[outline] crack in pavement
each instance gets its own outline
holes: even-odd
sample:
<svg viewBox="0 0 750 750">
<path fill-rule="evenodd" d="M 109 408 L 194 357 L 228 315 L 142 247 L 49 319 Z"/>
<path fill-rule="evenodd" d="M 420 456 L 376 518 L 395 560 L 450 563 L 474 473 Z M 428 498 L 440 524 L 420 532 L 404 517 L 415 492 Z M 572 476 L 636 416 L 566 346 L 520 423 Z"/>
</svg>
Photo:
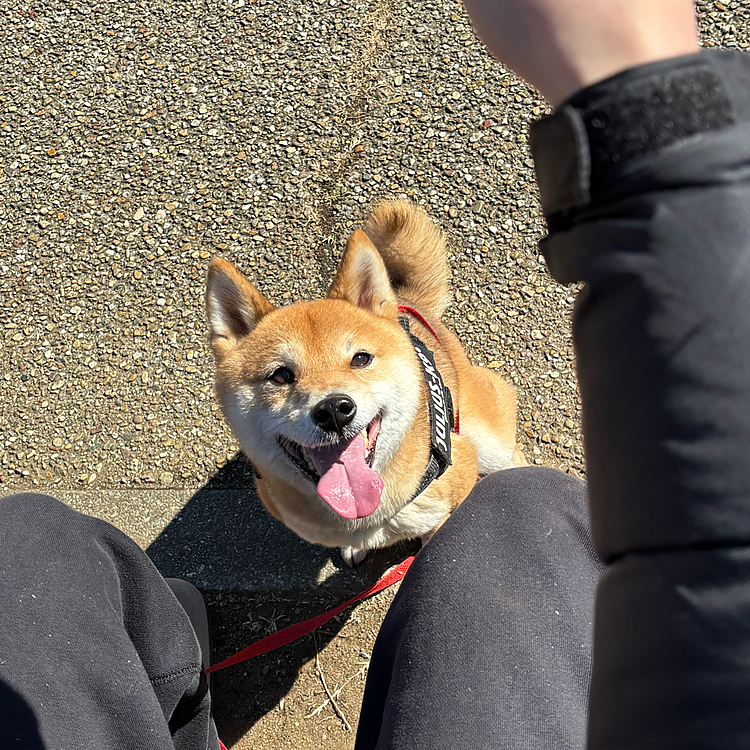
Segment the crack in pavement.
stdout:
<svg viewBox="0 0 750 750">
<path fill-rule="evenodd" d="M 384 56 L 389 38 L 396 35 L 401 24 L 396 18 L 397 0 L 381 0 L 374 3 L 362 22 L 362 29 L 369 28 L 369 33 L 363 43 L 355 64 L 346 72 L 343 89 L 349 93 L 339 110 L 331 117 L 341 134 L 336 140 L 334 151 L 321 161 L 321 165 L 314 173 L 310 184 L 319 186 L 315 194 L 309 193 L 309 200 L 316 218 L 313 222 L 315 236 L 320 237 L 313 252 L 323 278 L 330 277 L 335 269 L 333 253 L 337 239 L 335 231 L 334 207 L 337 201 L 337 187 L 352 161 L 358 141 L 356 122 L 365 118 L 370 95 L 380 84 L 372 73 L 378 62 Z"/>
</svg>

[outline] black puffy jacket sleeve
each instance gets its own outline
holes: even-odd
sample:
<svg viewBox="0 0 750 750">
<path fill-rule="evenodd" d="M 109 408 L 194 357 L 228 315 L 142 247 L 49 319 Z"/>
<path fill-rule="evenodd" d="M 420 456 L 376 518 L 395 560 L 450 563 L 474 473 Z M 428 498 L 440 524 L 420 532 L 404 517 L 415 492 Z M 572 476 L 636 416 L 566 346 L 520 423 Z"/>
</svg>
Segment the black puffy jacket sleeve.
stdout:
<svg viewBox="0 0 750 750">
<path fill-rule="evenodd" d="M 608 566 L 598 588 L 588 742 L 592 750 L 750 749 L 750 55 L 720 51 L 705 52 L 639 67 L 577 93 L 553 114 L 532 125 L 531 141 L 549 234 L 540 244 L 552 274 L 559 282 L 584 282 L 574 313 L 573 329 L 581 394 L 592 529 L 598 551 Z"/>
</svg>

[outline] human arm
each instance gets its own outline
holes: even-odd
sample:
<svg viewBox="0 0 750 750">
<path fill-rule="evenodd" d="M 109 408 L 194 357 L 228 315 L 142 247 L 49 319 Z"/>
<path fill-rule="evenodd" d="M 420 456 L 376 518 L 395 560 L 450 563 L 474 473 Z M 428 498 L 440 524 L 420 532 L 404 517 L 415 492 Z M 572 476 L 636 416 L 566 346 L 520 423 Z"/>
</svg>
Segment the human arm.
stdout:
<svg viewBox="0 0 750 750">
<path fill-rule="evenodd" d="M 494 20 L 479 30 L 492 49 L 556 103 L 573 94 L 553 115 L 532 126 L 532 147 L 550 236 L 540 243 L 552 274 L 559 282 L 585 282 L 572 321 L 582 401 L 592 529 L 597 549 L 609 566 L 598 588 L 589 739 L 592 750 L 664 748 L 741 748 L 750 745 L 747 697 L 750 693 L 750 318 L 750 58 L 717 50 L 671 60 L 671 41 L 647 64 L 573 93 L 603 76 L 567 78 L 557 42 L 535 62 L 532 53 L 544 50 L 543 33 L 529 41 L 530 56 L 523 57 L 524 37 L 512 25 L 519 8 L 556 6 L 554 13 L 579 9 L 578 2 L 517 2 L 500 23 L 504 2 L 492 3 Z M 545 83 L 544 71 L 558 83 Z M 585 33 L 576 42 L 587 45 Z"/>
<path fill-rule="evenodd" d="M 750 645 L 750 227 L 750 58 L 718 51 L 643 66 L 580 92 L 553 116 L 532 127 L 532 144 L 550 235 L 541 244 L 551 272 L 559 282 L 585 281 L 572 321 L 581 394 L 592 529 L 597 549 L 609 566 L 598 588 L 590 714 L 590 748 L 741 748 L 750 742 L 747 702 L 750 686 L 747 658 Z"/>
<path fill-rule="evenodd" d="M 555 106 L 577 90 L 638 65 L 694 52 L 699 49 L 693 0 L 607 0 L 596 2 L 589 0 L 464 0 L 477 33 L 494 55 L 543 93 Z"/>
</svg>

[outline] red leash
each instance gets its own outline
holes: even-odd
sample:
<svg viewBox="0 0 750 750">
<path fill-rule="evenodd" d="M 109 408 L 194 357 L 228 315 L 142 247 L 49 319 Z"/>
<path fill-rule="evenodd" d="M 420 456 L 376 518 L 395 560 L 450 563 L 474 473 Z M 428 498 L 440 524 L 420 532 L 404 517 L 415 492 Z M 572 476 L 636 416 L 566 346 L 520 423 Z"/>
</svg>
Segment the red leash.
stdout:
<svg viewBox="0 0 750 750">
<path fill-rule="evenodd" d="M 208 668 L 206 672 L 211 673 L 242 662 L 286 645 L 311 632 L 327 622 L 350 606 L 383 590 L 403 579 L 413 560 L 413 556 L 404 561 L 394 568 L 368 589 L 346 602 L 332 609 L 317 616 L 283 629 L 248 646 L 232 656 Z"/>
<path fill-rule="evenodd" d="M 283 629 L 246 647 L 235 654 L 207 669 L 206 674 L 216 672 L 287 645 L 318 628 L 352 605 L 381 591 L 402 580 L 414 560 L 413 556 L 408 558 L 395 567 L 368 589 L 346 602 L 317 616 Z M 398 308 L 400 312 L 409 312 L 428 328 L 438 342 L 442 343 L 437 333 L 417 309 L 403 305 Z M 457 412 L 455 431 L 459 431 L 459 420 Z M 226 746 L 219 740 L 221 750 L 227 750 Z"/>
<path fill-rule="evenodd" d="M 282 647 L 315 630 L 352 605 L 381 591 L 402 580 L 414 560 L 413 556 L 399 564 L 368 589 L 346 602 L 320 615 L 288 627 L 250 645 L 224 660 L 207 669 L 205 673 L 213 673 Z M 403 305 L 398 308 L 400 312 L 409 312 L 429 329 L 439 343 L 442 343 L 437 333 L 417 309 Z M 459 431 L 459 418 L 456 412 L 456 432 Z M 225 746 L 220 742 L 220 750 L 227 750 Z"/>
<path fill-rule="evenodd" d="M 350 606 L 379 592 L 403 579 L 413 560 L 413 555 L 401 563 L 385 575 L 373 586 L 346 602 L 317 616 L 283 629 L 250 645 L 224 660 L 208 668 L 205 673 L 212 673 L 237 664 L 279 648 L 290 643 L 311 632 L 327 622 Z M 400 312 L 407 312 L 413 315 L 430 330 L 440 344 L 442 343 L 433 327 L 426 321 L 419 311 L 412 307 L 403 305 L 398 308 Z"/>
</svg>

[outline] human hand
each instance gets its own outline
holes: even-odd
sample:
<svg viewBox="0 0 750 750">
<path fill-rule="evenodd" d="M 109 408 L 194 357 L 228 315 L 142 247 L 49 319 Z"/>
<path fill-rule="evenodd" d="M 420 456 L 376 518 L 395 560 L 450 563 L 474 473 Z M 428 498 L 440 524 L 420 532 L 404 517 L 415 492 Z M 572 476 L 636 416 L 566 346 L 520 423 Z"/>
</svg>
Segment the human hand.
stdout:
<svg viewBox="0 0 750 750">
<path fill-rule="evenodd" d="M 577 90 L 634 66 L 657 60 L 695 52 L 699 48 L 693 0 L 464 0 L 476 32 L 495 56 L 534 86 L 555 106 Z"/>
</svg>

